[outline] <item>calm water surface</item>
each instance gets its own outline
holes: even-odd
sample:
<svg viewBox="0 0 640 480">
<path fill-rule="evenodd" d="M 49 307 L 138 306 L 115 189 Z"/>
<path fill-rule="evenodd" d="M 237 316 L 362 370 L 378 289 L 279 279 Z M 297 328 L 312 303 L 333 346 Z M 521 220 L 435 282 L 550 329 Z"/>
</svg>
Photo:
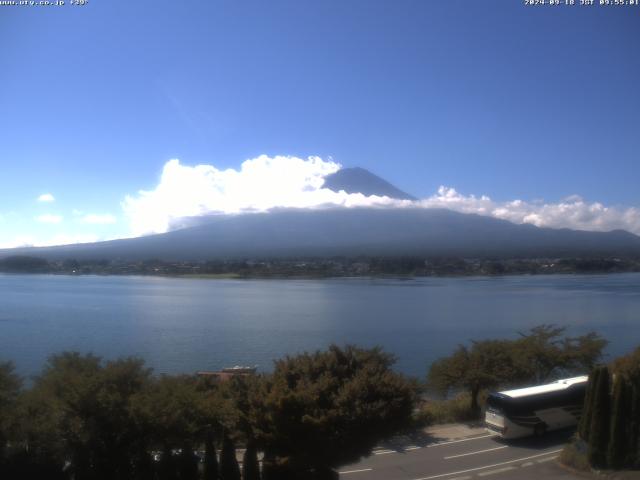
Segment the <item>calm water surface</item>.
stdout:
<svg viewBox="0 0 640 480">
<path fill-rule="evenodd" d="M 272 369 L 272 360 L 287 354 L 322 348 L 333 342 L 366 346 L 381 345 L 398 356 L 397 370 L 422 377 L 431 361 L 452 351 L 458 343 L 474 339 L 517 336 L 517 332 L 545 322 L 568 326 L 568 334 L 577 335 L 594 329 L 611 341 L 606 353 L 613 356 L 627 352 L 640 343 L 640 274 L 577 276 L 522 276 L 491 278 L 435 278 L 404 280 L 372 279 L 276 280 L 210 280 L 148 277 L 20 275 L 0 275 L 0 360 L 13 359 L 21 375 L 37 374 L 49 354 L 66 350 L 90 351 L 106 358 L 128 355 L 141 356 L 156 372 L 179 373 L 242 364 L 258 364 L 263 371 Z"/>
</svg>

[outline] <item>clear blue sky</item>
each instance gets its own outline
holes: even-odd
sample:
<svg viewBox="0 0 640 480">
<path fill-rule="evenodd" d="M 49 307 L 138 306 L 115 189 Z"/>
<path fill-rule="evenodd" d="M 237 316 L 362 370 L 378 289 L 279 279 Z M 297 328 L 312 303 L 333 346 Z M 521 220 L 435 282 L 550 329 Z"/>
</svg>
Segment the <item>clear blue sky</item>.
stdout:
<svg viewBox="0 0 640 480">
<path fill-rule="evenodd" d="M 364 166 L 417 197 L 432 195 L 439 185 L 449 185 L 466 194 L 486 194 L 499 201 L 515 199 L 555 201 L 573 193 L 609 205 L 640 206 L 640 7 L 525 7 L 521 1 L 350 1 L 90 0 L 85 7 L 0 7 L 0 244 L 18 235 L 96 232 L 101 236 L 117 236 L 127 232 L 120 205 L 125 195 L 156 187 L 164 162 L 175 157 L 188 166 L 202 163 L 237 169 L 242 161 L 262 154 L 330 157 L 345 166 Z M 87 226 L 72 222 L 74 209 L 83 213 L 113 214 L 116 224 Z M 33 219 L 44 214 L 64 216 L 62 224 L 44 224 Z M 35 202 L 39 194 L 53 193 L 56 202 Z"/>
</svg>

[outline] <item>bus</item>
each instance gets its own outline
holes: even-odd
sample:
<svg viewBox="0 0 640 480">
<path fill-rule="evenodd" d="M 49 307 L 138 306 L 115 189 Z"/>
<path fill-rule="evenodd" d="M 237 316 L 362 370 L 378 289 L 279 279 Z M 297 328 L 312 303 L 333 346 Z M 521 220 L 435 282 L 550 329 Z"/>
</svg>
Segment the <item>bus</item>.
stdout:
<svg viewBox="0 0 640 480">
<path fill-rule="evenodd" d="M 505 391 L 491 393 L 487 399 L 485 417 L 485 425 L 488 431 L 507 439 L 517 438 L 532 435 L 541 436 L 547 431 L 555 430 L 576 425 L 582 412 L 585 394 L 589 376 L 576 377 L 558 380 L 552 383 Z"/>
</svg>

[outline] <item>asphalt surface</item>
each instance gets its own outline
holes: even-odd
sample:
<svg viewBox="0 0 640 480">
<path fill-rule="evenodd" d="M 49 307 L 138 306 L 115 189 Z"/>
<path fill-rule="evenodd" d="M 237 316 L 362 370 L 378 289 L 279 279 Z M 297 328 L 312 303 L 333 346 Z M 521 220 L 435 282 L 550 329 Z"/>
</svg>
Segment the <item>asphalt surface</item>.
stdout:
<svg viewBox="0 0 640 480">
<path fill-rule="evenodd" d="M 557 459 L 563 446 L 574 432 L 565 430 L 558 432 L 551 432 L 542 437 L 505 441 L 487 433 L 479 432 L 474 435 L 454 439 L 433 437 L 428 435 L 423 435 L 408 439 L 401 445 L 373 450 L 373 454 L 357 463 L 341 468 L 339 472 L 341 480 L 445 480 L 542 479 L 562 480 L 582 478 L 558 466 Z"/>
</svg>

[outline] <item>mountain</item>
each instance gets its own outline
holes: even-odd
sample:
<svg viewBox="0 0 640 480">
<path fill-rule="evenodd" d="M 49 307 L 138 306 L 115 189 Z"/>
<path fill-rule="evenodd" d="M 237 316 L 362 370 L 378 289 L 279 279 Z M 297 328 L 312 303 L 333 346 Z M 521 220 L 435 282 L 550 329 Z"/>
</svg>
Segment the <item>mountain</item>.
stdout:
<svg viewBox="0 0 640 480">
<path fill-rule="evenodd" d="M 388 182 L 365 169 L 357 167 L 355 168 L 344 168 L 336 172 L 325 177 L 324 187 L 336 192 L 343 190 L 348 193 L 361 193 L 367 196 L 375 195 L 380 196 L 385 196 L 397 199 L 416 200 L 416 198 L 400 190 Z"/>
<path fill-rule="evenodd" d="M 139 260 L 154 258 L 166 260 L 201 260 L 226 258 L 309 257 L 374 255 L 395 256 L 405 255 L 485 257 L 544 257 L 640 255 L 640 237 L 624 231 L 596 232 L 541 228 L 530 225 L 517 225 L 503 220 L 441 209 L 401 208 L 390 209 L 356 208 L 351 209 L 338 208 L 323 210 L 280 210 L 264 213 L 209 216 L 203 224 L 158 235 L 96 243 L 51 247 L 0 250 L 0 258 L 12 255 L 30 255 L 53 259 L 106 259 Z"/>
</svg>

